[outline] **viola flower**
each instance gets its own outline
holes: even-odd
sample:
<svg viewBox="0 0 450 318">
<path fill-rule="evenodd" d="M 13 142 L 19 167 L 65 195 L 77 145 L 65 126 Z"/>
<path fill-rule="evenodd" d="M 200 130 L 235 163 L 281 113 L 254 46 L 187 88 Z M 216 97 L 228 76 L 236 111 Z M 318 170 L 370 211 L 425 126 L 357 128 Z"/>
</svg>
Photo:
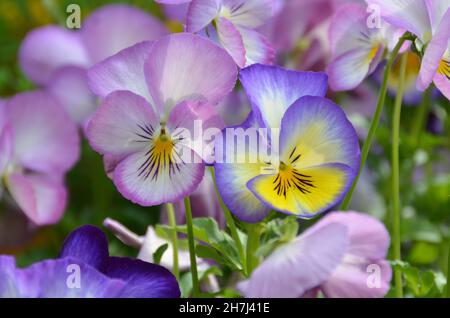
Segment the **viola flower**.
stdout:
<svg viewBox="0 0 450 318">
<path fill-rule="evenodd" d="M 128 298 L 132 297 L 151 298 L 177 298 L 181 296 L 178 284 L 175 278 L 168 270 L 161 266 L 130 258 L 109 256 L 107 239 L 103 232 L 95 226 L 86 225 L 75 230 L 65 240 L 58 259 L 45 260 L 34 264 L 27 268 L 21 269 L 16 267 L 14 258 L 10 256 L 0 256 L 0 297 L 51 298 L 59 297 L 66 298 Z"/>
<path fill-rule="evenodd" d="M 244 67 L 255 63 L 272 64 L 274 60 L 274 51 L 269 42 L 264 36 L 255 29 L 259 27 L 269 20 L 272 14 L 273 0 L 192 0 L 189 4 L 186 20 L 186 31 L 194 33 L 203 31 L 205 35 L 216 41 L 227 50 L 239 67 Z M 168 4 L 177 2 L 169 0 L 160 0 L 157 2 Z"/>
<path fill-rule="evenodd" d="M 327 69 L 329 77 L 331 89 L 335 91 L 351 90 L 358 86 L 366 77 L 374 72 L 382 59 L 384 55 L 385 50 L 393 49 L 400 35 L 397 31 L 384 23 L 379 27 L 369 27 L 367 21 L 369 14 L 364 6 L 357 4 L 348 4 L 343 6 L 337 11 L 330 24 L 329 29 L 329 41 L 331 48 L 332 60 Z"/>
<path fill-rule="evenodd" d="M 93 67 L 88 74 L 92 91 L 104 99 L 87 126 L 87 135 L 91 145 L 96 151 L 108 157 L 109 166 L 116 189 L 126 198 L 143 206 L 156 205 L 167 202 L 176 202 L 195 190 L 203 177 L 205 164 L 202 159 L 205 154 L 183 140 L 184 136 L 179 134 L 180 130 L 190 132 L 190 137 L 194 136 L 194 120 L 200 120 L 204 131 L 209 128 L 221 129 L 224 125 L 214 106 L 226 96 L 234 87 L 237 75 L 237 69 L 233 61 L 226 51 L 205 38 L 193 34 L 183 33 L 167 36 L 155 42 L 143 42 L 120 52 Z"/>
<path fill-rule="evenodd" d="M 315 297 L 320 290 L 326 297 L 339 298 L 337 297 L 365 298 L 383 297 L 388 291 L 392 273 L 389 263 L 385 260 L 389 244 L 389 234 L 382 223 L 370 216 L 356 212 L 332 212 L 291 242 L 279 247 L 261 263 L 248 280 L 237 285 L 246 297 L 288 297 L 292 298 L 305 297 Z"/>
<path fill-rule="evenodd" d="M 10 195 L 29 219 L 36 225 L 52 224 L 58 222 L 64 211 L 67 200 L 67 191 L 63 181 L 65 173 L 74 165 L 79 156 L 79 136 L 75 125 L 57 101 L 45 92 L 36 91 L 19 94 L 13 97 L 4 105 L 0 107 L 0 182 L 0 188 L 5 187 Z"/>
<path fill-rule="evenodd" d="M 245 140 L 246 147 L 234 147 L 233 143 L 218 141 L 215 151 L 217 156 L 215 166 L 218 189 L 228 208 L 242 220 L 249 222 L 257 222 L 263 219 L 271 209 L 305 218 L 310 218 L 332 207 L 342 199 L 358 171 L 360 154 L 356 133 L 340 107 L 324 97 L 327 89 L 327 76 L 322 73 L 292 71 L 277 67 L 256 64 L 241 70 L 240 80 L 252 104 L 252 115 L 242 127 L 263 127 L 279 130 L 279 144 L 274 133 L 270 141 L 260 137 L 258 144 Z M 265 159 L 265 147 L 269 149 L 273 155 Z"/>
<path fill-rule="evenodd" d="M 58 99 L 73 119 L 78 123 L 83 124 L 96 108 L 96 97 L 91 93 L 87 83 L 86 69 L 104 59 L 117 53 L 123 49 L 146 40 L 155 40 L 169 33 L 163 24 L 153 17 L 138 9 L 127 5 L 115 4 L 104 6 L 94 11 L 83 21 L 80 31 L 73 31 L 54 25 L 41 27 L 33 30 L 24 38 L 19 51 L 19 60 L 21 68 L 27 77 L 40 86 L 45 88 Z"/>
<path fill-rule="evenodd" d="M 401 1 L 397 0 L 391 1 L 367 0 L 368 4 L 373 4 L 379 6 L 381 15 L 386 21 L 395 26 L 407 30 L 417 36 L 416 45 L 419 52 L 425 51 L 423 56 L 419 74 L 416 85 L 419 90 L 423 91 L 433 82 L 443 95 L 450 99 L 450 1 L 446 0 L 415 0 Z"/>
</svg>

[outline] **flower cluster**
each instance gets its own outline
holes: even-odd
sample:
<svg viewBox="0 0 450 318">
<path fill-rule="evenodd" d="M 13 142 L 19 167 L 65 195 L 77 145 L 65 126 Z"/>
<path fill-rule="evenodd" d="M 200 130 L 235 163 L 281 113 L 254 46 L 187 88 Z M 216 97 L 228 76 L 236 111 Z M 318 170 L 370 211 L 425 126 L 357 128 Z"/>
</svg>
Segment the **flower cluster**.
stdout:
<svg viewBox="0 0 450 318">
<path fill-rule="evenodd" d="M 435 252 L 446 242 L 441 207 L 448 203 L 448 178 L 443 181 L 434 176 L 448 170 L 448 119 L 450 92 L 450 0 L 156 0 L 148 11 L 125 4 L 109 4 L 83 13 L 81 28 L 74 30 L 57 23 L 36 27 L 23 37 L 16 53 L 20 73 L 11 88 L 0 88 L 0 145 L 0 297 L 159 297 L 168 298 L 208 296 L 281 297 L 383 297 L 387 295 L 441 296 L 444 292 L 438 272 L 427 272 L 429 283 L 413 265 L 442 265 Z M 49 246 L 70 231 L 57 258 L 27 258 L 30 250 Z M 411 231 L 434 222 L 435 236 Z M 420 211 L 435 205 L 438 211 L 428 219 Z M 433 197 L 427 207 L 420 199 L 424 192 Z M 108 241 L 101 224 L 119 240 Z M 427 177 L 414 187 L 419 174 Z M 414 106 L 401 113 L 402 104 Z M 444 167 L 438 163 L 443 153 Z"/>
</svg>

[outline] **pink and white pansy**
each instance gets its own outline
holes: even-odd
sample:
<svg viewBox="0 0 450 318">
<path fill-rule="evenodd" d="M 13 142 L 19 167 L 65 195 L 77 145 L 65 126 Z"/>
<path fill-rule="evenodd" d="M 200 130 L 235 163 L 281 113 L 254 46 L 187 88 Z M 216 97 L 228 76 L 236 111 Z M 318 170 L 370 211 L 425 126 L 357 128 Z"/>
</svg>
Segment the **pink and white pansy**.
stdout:
<svg viewBox="0 0 450 318">
<path fill-rule="evenodd" d="M 205 166 L 202 153 L 190 143 L 186 142 L 184 133 L 188 132 L 191 138 L 195 133 L 194 121 L 198 120 L 204 131 L 211 127 L 219 131 L 224 125 L 215 106 L 233 89 L 237 78 L 237 67 L 227 52 L 209 40 L 194 34 L 180 33 L 167 36 L 155 42 L 143 42 L 124 50 L 94 66 L 88 73 L 89 81 L 92 91 L 103 99 L 101 104 L 94 114 L 87 127 L 87 135 L 92 147 L 107 158 L 109 172 L 117 189 L 125 198 L 144 206 L 156 205 L 168 202 L 176 202 L 194 191 L 203 177 Z"/>
</svg>

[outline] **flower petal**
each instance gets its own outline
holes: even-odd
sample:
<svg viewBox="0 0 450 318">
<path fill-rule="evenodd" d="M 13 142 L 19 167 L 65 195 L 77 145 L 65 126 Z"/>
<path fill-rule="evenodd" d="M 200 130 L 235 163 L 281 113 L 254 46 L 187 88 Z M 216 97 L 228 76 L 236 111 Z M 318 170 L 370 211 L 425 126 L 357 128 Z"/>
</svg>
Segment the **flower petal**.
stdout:
<svg viewBox="0 0 450 318">
<path fill-rule="evenodd" d="M 242 27 L 240 27 L 239 31 L 242 37 L 245 48 L 246 56 L 246 66 L 257 63 L 266 64 L 273 64 L 275 57 L 275 52 L 273 48 L 267 39 L 263 35 L 256 31 Z"/>
<path fill-rule="evenodd" d="M 228 20 L 222 17 L 217 20 L 217 28 L 218 38 L 223 47 L 224 47 L 234 60 L 237 65 L 241 68 L 245 66 L 246 62 L 246 52 L 242 36 L 238 29 Z"/>
<path fill-rule="evenodd" d="M 325 164 L 318 166 L 298 169 L 290 168 L 273 175 L 260 175 L 250 180 L 246 185 L 253 193 L 257 197 L 267 205 L 276 210 L 284 213 L 296 215 L 303 218 L 310 218 L 325 211 L 340 202 L 350 187 L 352 182 L 356 175 L 355 171 L 346 165 L 334 163 L 335 164 Z"/>
<path fill-rule="evenodd" d="M 350 211 L 343 212 L 333 212 L 328 214 L 314 226 L 319 228 L 331 223 L 340 223 L 346 226 L 348 230 L 350 243 L 346 253 L 352 255 L 369 259 L 382 259 L 386 257 L 390 242 L 390 238 L 386 228 L 383 223 L 371 216 L 362 213 Z"/>
<path fill-rule="evenodd" d="M 65 239 L 59 255 L 59 258 L 71 257 L 78 260 L 99 270 L 100 271 L 105 271 L 107 264 L 109 255 L 108 250 L 108 242 L 104 233 L 97 227 L 90 225 L 84 225 L 71 232 Z"/>
<path fill-rule="evenodd" d="M 74 121 L 81 124 L 92 114 L 96 106 L 96 101 L 95 97 L 90 91 L 87 80 L 88 81 L 86 69 L 74 66 L 67 66 L 61 68 L 54 72 L 48 86 L 48 91 L 56 97 Z"/>
<path fill-rule="evenodd" d="M 128 90 L 147 99 L 153 105 L 153 98 L 149 94 L 144 74 L 144 64 L 149 52 L 150 48 L 153 44 L 152 42 L 143 42 L 123 50 L 115 55 L 108 58 L 92 67 L 88 72 L 89 86 L 93 92 L 103 98 L 111 92 L 119 90 Z"/>
<path fill-rule="evenodd" d="M 423 91 L 430 85 L 438 70 L 441 70 L 440 65 L 442 59 L 443 66 L 446 61 L 446 73 L 442 67 L 443 74 L 438 73 L 438 74 L 446 76 L 450 78 L 450 8 L 446 13 L 432 39 L 428 45 L 424 54 L 417 81 L 417 85 L 418 89 Z M 448 56 L 444 57 L 446 50 Z"/>
<path fill-rule="evenodd" d="M 46 26 L 31 31 L 24 39 L 19 50 L 19 59 L 20 65 L 25 74 L 33 81 L 38 84 L 44 85 L 48 83 L 51 74 L 61 66 L 74 65 L 82 67 L 87 67 L 90 63 L 84 46 L 78 33 L 67 30 L 57 26 Z"/>
<path fill-rule="evenodd" d="M 159 146 L 154 143 L 148 150 L 146 149 L 131 155 L 119 163 L 114 172 L 114 182 L 119 192 L 126 198 L 135 203 L 145 206 L 157 205 L 162 203 L 175 202 L 188 195 L 195 190 L 203 177 L 204 169 L 204 164 L 201 159 L 194 151 L 179 144 L 169 148 L 163 146 Z"/>
<path fill-rule="evenodd" d="M 192 149 L 208 163 L 212 163 L 214 160 L 214 155 L 213 151 L 214 147 L 214 139 L 216 135 L 220 134 L 225 125 L 216 108 L 207 102 L 201 101 L 184 101 L 174 107 L 174 108 L 170 114 L 167 124 L 168 130 L 172 132 L 173 135 L 179 133 L 189 140 L 182 141 L 185 145 Z"/>
<path fill-rule="evenodd" d="M 387 1 L 381 0 L 366 0 L 367 4 L 376 6 L 383 19 L 384 19 L 389 23 L 395 26 L 412 32 L 424 41 L 428 41 L 427 37 L 431 36 L 431 26 L 427 8 L 424 0 L 391 0 Z"/>
<path fill-rule="evenodd" d="M 9 175 L 6 182 L 8 190 L 21 209 L 33 223 L 40 226 L 57 223 L 62 217 L 67 201 L 67 192 L 63 183 L 55 178 L 51 178 L 41 175 L 25 175 L 17 173 Z"/>
<path fill-rule="evenodd" d="M 438 1 L 432 0 L 425 0 L 428 11 L 429 14 L 432 27 L 433 33 L 438 29 L 440 23 L 445 20 L 444 16 L 450 7 L 450 1 L 448 0 L 442 0 Z"/>
<path fill-rule="evenodd" d="M 90 58 L 93 63 L 99 62 L 115 54 L 124 49 L 140 42 L 156 40 L 169 33 L 162 23 L 152 16 L 134 7 L 122 4 L 113 4 L 104 6 L 90 14 L 84 21 L 81 30 L 81 34 Z"/>
<path fill-rule="evenodd" d="M 260 158 L 259 151 L 265 144 L 258 145 L 261 140 L 259 134 L 255 131 L 249 131 L 244 127 L 238 127 L 235 129 L 226 128 L 222 133 L 222 138 L 216 139 L 216 143 L 215 152 L 216 156 L 215 169 L 217 188 L 225 204 L 230 211 L 244 221 L 252 223 L 260 221 L 265 218 L 270 211 L 246 186 L 247 182 L 253 178 L 261 174 L 266 165 Z M 234 140 L 236 135 L 237 140 L 237 144 L 227 142 L 227 140 Z M 248 133 L 248 138 L 244 137 Z M 231 136 L 228 132 L 232 132 Z"/>
<path fill-rule="evenodd" d="M 273 0 L 222 0 L 224 7 L 221 14 L 229 19 L 233 24 L 249 28 L 256 28 L 260 26 L 266 22 L 270 17 L 272 13 Z"/>
<path fill-rule="evenodd" d="M 13 298 L 20 297 L 20 293 L 19 288 L 17 285 L 16 276 L 15 277 L 16 263 L 14 257 L 5 255 L 0 255 L 0 298 Z"/>
<path fill-rule="evenodd" d="M 287 111 L 284 116 L 282 121 L 280 135 L 280 154 L 281 160 L 286 164 L 293 163 L 298 168 L 313 166 L 329 163 L 339 163 L 347 165 L 356 171 L 359 169 L 360 157 L 359 141 L 355 130 L 342 109 L 331 101 L 321 97 L 305 96 L 296 101 Z"/>
<path fill-rule="evenodd" d="M 309 231 L 292 242 L 277 249 L 255 269 L 250 278 L 250 279 L 239 285 L 239 289 L 243 292 L 246 297 L 254 298 L 259 297 L 271 298 L 278 297 L 287 297 L 294 298 L 299 297 L 309 290 L 322 284 L 331 274 L 339 264 L 345 252 L 348 243 L 348 239 L 346 227 L 340 224 L 334 223 L 323 228 L 313 231 Z"/>
<path fill-rule="evenodd" d="M 91 146 L 97 151 L 102 154 L 107 154 L 119 156 L 128 154 L 145 149 L 150 140 L 154 134 L 159 128 L 159 120 L 152 108 L 144 98 L 129 91 L 115 91 L 107 96 L 103 101 L 89 122 L 87 129 L 87 135 Z"/>
<path fill-rule="evenodd" d="M 36 91 L 32 92 L 20 93 L 8 101 L 7 109 L 14 138 L 14 154 L 17 160 L 25 167 L 32 170 L 45 173 L 63 173 L 70 169 L 78 159 L 79 155 L 79 137 L 76 125 L 70 118 L 63 108 L 53 97 L 48 94 L 43 92 Z"/>
<path fill-rule="evenodd" d="M 324 73 L 302 72 L 292 71 L 279 67 L 256 64 L 243 69 L 240 73 L 240 80 L 252 104 L 254 115 L 257 119 L 260 125 L 273 128 L 280 128 L 282 118 L 285 112 L 291 104 L 301 97 L 306 95 L 317 96 L 325 96 L 327 88 L 327 77 Z"/>
<path fill-rule="evenodd" d="M 133 259 L 122 257 L 110 257 L 105 273 L 109 277 L 122 280 L 127 283 L 119 295 L 119 297 L 126 298 L 140 297 L 149 298 L 180 298 L 180 291 L 177 280 L 172 273 L 163 267 L 158 265 L 145 262 L 137 259 Z"/>
<path fill-rule="evenodd" d="M 149 89 L 160 110 L 164 109 L 168 115 L 170 109 L 181 101 L 188 99 L 205 99 L 215 105 L 230 92 L 234 87 L 237 75 L 237 69 L 231 57 L 222 49 L 210 41 L 199 36 L 186 33 L 169 35 L 156 42 L 151 49 L 145 65 L 145 74 Z"/>
<path fill-rule="evenodd" d="M 369 70 L 373 60 L 373 51 L 360 48 L 357 48 L 349 51 L 339 56 L 328 65 L 327 69 L 327 73 L 329 77 L 330 87 L 335 91 L 351 90 L 357 87 L 369 74 Z M 375 57 L 379 51 L 375 52 Z"/>
<path fill-rule="evenodd" d="M 11 162 L 13 152 L 12 143 L 13 145 L 12 133 L 11 129 L 7 124 L 2 130 L 0 126 L 0 176 L 3 176 L 4 171 Z M 0 188 L 0 198 L 1 196 L 1 186 Z"/>
<path fill-rule="evenodd" d="M 124 281 L 107 277 L 92 267 L 74 258 L 66 257 L 66 258 L 54 260 L 46 260 L 32 265 L 25 269 L 16 270 L 22 297 L 31 298 L 114 298 L 119 296 L 125 285 Z M 79 276 L 79 281 L 76 280 Z"/>
<path fill-rule="evenodd" d="M 186 20 L 186 31 L 193 33 L 197 32 L 204 28 L 213 21 L 214 18 L 218 15 L 220 8 L 220 0 L 192 0 L 189 5 L 188 12 Z"/>
<path fill-rule="evenodd" d="M 333 298 L 381 298 L 386 295 L 390 288 L 390 283 L 392 275 L 392 270 L 388 262 L 383 260 L 364 263 L 350 263 L 344 262 L 335 269 L 330 277 L 326 282 L 322 284 L 321 289 L 326 297 Z M 371 280 L 372 276 L 374 277 L 377 273 L 381 274 L 380 275 L 379 279 Z"/>
</svg>

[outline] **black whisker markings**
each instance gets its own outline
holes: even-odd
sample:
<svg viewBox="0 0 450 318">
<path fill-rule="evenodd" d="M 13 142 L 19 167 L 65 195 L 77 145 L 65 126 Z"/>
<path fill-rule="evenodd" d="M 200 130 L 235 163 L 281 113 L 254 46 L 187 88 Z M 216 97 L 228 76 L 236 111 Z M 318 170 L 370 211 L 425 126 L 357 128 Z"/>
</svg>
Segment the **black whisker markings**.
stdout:
<svg viewBox="0 0 450 318">
<path fill-rule="evenodd" d="M 301 156 L 301 154 L 298 154 L 291 162 L 291 164 L 294 164 Z"/>
<path fill-rule="evenodd" d="M 289 156 L 289 159 L 291 159 L 295 152 L 297 148 L 298 147 L 294 147 Z"/>
<path fill-rule="evenodd" d="M 302 174 L 298 172 L 294 169 L 291 170 L 292 176 L 283 176 L 282 174 L 283 172 L 278 173 L 273 182 L 274 186 L 273 190 L 277 193 L 278 196 L 283 196 L 286 200 L 288 190 L 294 187 L 299 190 L 302 194 L 306 194 L 311 193 L 311 190 L 307 188 L 316 188 L 312 181 L 310 176 Z"/>
<path fill-rule="evenodd" d="M 439 72 L 443 75 L 449 80 L 450 80 L 450 61 L 443 59 L 442 60 L 443 64 L 444 62 L 444 66 L 439 68 Z"/>
</svg>

